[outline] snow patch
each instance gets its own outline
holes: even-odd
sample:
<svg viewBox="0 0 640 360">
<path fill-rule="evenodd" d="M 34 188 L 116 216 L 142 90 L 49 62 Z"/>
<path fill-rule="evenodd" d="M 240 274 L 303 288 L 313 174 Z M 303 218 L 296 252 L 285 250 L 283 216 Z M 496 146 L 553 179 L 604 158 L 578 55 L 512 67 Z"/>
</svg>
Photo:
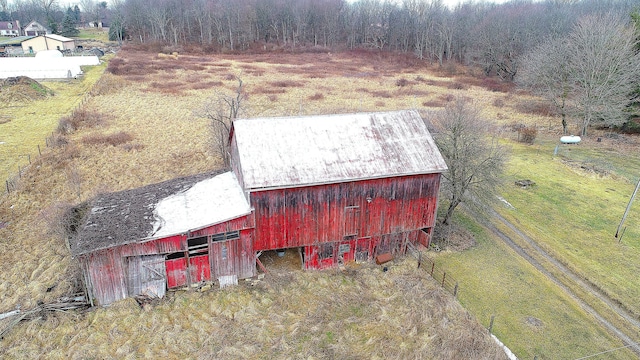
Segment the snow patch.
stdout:
<svg viewBox="0 0 640 360">
<path fill-rule="evenodd" d="M 495 336 L 496 335 L 491 334 L 491 336 L 494 340 L 503 350 L 507 356 L 510 360 L 518 360 L 518 359 L 514 353 Z"/>
<path fill-rule="evenodd" d="M 199 182 L 186 191 L 166 197 L 157 203 L 154 210 L 154 219 L 153 230 L 148 237 L 161 237 L 183 233 L 187 231 L 201 228 L 245 215 L 251 212 L 250 206 L 235 176 L 231 171 Z"/>
</svg>

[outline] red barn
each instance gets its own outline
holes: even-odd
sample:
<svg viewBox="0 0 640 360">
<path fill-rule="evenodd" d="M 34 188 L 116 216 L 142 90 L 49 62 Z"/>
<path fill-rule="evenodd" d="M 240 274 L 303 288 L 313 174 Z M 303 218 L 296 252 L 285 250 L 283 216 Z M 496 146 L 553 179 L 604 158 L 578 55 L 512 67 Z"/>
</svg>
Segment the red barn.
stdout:
<svg viewBox="0 0 640 360">
<path fill-rule="evenodd" d="M 256 275 L 256 266 L 263 251 L 292 248 L 299 249 L 305 269 L 321 269 L 352 261 L 367 261 L 382 253 L 403 254 L 408 243 L 428 245 L 435 220 L 440 179 L 446 165 L 419 114 L 414 111 L 235 120 L 230 133 L 231 171 L 193 176 L 99 197 L 90 204 L 86 222 L 70 243 L 72 253 L 81 263 L 88 294 L 100 304 L 107 304 L 125 297 L 146 293 L 162 297 L 166 289 L 206 281 L 217 281 L 222 286 Z"/>
</svg>

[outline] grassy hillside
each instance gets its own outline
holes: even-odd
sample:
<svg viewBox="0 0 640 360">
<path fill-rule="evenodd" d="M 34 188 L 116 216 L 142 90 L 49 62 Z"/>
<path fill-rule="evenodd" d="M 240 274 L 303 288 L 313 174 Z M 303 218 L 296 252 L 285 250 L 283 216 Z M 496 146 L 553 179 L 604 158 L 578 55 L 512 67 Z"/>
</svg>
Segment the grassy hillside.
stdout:
<svg viewBox="0 0 640 360">
<path fill-rule="evenodd" d="M 216 56 L 194 55 L 167 56 L 149 52 L 124 50 L 117 55 L 78 113 L 66 119 L 52 149 L 36 159 L 21 181 L 20 189 L 0 199 L 0 242 L 6 250 L 0 254 L 0 261 L 10 269 L 0 274 L 0 313 L 20 306 L 24 309 L 74 293 L 78 288 L 76 265 L 69 253 L 58 224 L 66 206 L 87 200 L 101 192 L 127 189 L 218 168 L 221 162 L 208 148 L 208 122 L 193 113 L 216 94 L 233 92 L 238 75 L 244 82 L 248 96 L 245 117 L 388 110 L 418 108 L 428 120 L 430 112 L 442 108 L 459 94 L 473 99 L 496 124 L 495 131 L 507 139 L 515 139 L 514 125 L 538 125 L 543 134 L 557 135 L 556 121 L 545 116 L 549 111 L 534 98 L 517 92 L 494 80 L 476 77 L 454 66 L 436 70 L 410 56 L 394 56 L 376 52 Z M 138 356 L 176 358 L 188 350 L 193 357 L 271 357 L 275 354 L 308 354 L 318 358 L 347 357 L 347 347 L 356 358 L 422 357 L 427 358 L 501 358 L 486 342 L 486 333 L 467 322 L 472 317 L 410 268 L 416 264 L 404 262 L 393 268 L 388 278 L 373 267 L 356 272 L 314 272 L 268 277 L 257 287 L 217 291 L 172 293 L 167 300 L 140 310 L 131 300 L 85 314 L 56 314 L 18 326 L 4 341 L 0 355 L 36 357 L 50 352 L 57 358 Z M 540 354 L 546 358 L 572 358 L 587 353 L 619 346 L 618 342 L 547 281 L 488 236 L 477 230 L 478 247 L 463 252 L 441 256 L 461 283 L 461 300 L 485 326 L 491 313 L 497 316 L 495 331 L 522 358 Z M 526 147 L 514 144 L 514 156 L 509 177 L 529 176 L 520 169 L 519 161 L 541 162 L 544 145 Z M 504 193 L 518 210 L 531 198 L 518 201 L 508 188 Z M 623 195 L 630 184 L 623 181 L 606 185 Z M 353 288 L 366 302 L 353 295 Z M 335 302 L 319 301 L 329 296 Z M 49 130 L 39 132 L 42 140 Z"/>
</svg>

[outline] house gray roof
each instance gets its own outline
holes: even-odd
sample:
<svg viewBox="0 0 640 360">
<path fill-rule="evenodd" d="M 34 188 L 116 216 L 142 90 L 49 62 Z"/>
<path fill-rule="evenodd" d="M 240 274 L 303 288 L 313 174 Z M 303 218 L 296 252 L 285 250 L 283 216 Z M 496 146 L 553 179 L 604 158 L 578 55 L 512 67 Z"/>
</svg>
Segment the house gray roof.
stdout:
<svg viewBox="0 0 640 360">
<path fill-rule="evenodd" d="M 240 119 L 233 122 L 233 133 L 238 149 L 238 158 L 231 161 L 239 162 L 245 190 L 250 190 L 312 185 L 397 176 L 444 172 L 447 167 L 424 122 L 416 110 L 296 117 Z"/>
<path fill-rule="evenodd" d="M 72 255 L 76 256 L 111 247 L 184 233 L 221 222 L 250 213 L 251 209 L 234 175 L 230 172 L 219 171 L 175 179 L 134 189 L 100 195 L 87 204 L 84 220 L 76 235 L 69 240 Z"/>
</svg>

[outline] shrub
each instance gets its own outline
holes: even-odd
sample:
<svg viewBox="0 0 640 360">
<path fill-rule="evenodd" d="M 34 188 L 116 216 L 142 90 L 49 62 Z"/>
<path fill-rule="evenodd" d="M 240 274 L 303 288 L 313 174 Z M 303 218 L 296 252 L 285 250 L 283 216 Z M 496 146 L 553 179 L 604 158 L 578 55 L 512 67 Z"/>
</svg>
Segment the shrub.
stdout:
<svg viewBox="0 0 640 360">
<path fill-rule="evenodd" d="M 66 116 L 61 118 L 58 123 L 57 131 L 61 134 L 68 134 L 78 129 L 82 126 L 94 126 L 102 124 L 105 120 L 106 116 L 103 114 L 94 110 L 83 108 L 81 108 L 74 111 L 70 116 Z"/>
<path fill-rule="evenodd" d="M 404 78 L 399 78 L 401 79 L 397 79 L 395 83 L 396 86 L 403 87 L 409 85 L 409 81 L 408 80 Z"/>
<path fill-rule="evenodd" d="M 304 85 L 300 82 L 291 80 L 282 80 L 280 81 L 275 81 L 269 82 L 270 85 L 274 87 L 284 88 L 293 87 L 301 87 Z"/>
<path fill-rule="evenodd" d="M 495 78 L 486 77 L 481 81 L 481 86 L 491 91 L 496 92 L 509 92 L 514 89 L 514 84 L 511 82 L 502 81 Z"/>
<path fill-rule="evenodd" d="M 538 131 L 536 127 L 532 126 L 528 127 L 524 127 L 520 129 L 518 133 L 519 133 L 518 140 L 520 142 L 528 144 L 533 144 L 535 139 L 536 139 Z"/>
<path fill-rule="evenodd" d="M 537 115 L 546 116 L 551 116 L 555 115 L 555 109 L 550 105 L 544 102 L 535 100 L 526 100 L 524 101 L 520 101 L 516 106 L 516 110 L 522 113 Z"/>
</svg>

